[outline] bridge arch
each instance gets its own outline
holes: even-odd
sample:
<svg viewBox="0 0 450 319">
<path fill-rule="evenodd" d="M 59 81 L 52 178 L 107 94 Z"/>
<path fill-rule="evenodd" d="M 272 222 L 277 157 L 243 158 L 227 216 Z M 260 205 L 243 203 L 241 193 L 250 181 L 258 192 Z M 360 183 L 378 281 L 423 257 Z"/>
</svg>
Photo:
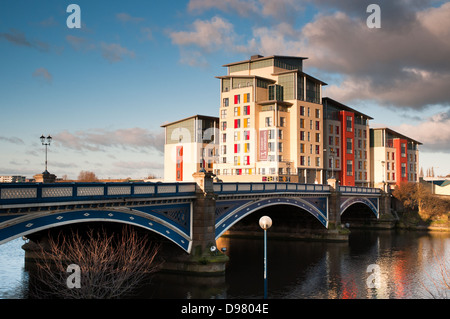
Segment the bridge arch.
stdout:
<svg viewBox="0 0 450 319">
<path fill-rule="evenodd" d="M 315 205 L 306 199 L 290 197 L 292 198 L 266 198 L 255 201 L 248 201 L 242 205 L 237 205 L 216 219 L 216 240 L 225 232 L 240 220 L 256 211 L 267 207 L 279 205 L 288 205 L 300 208 L 306 211 L 316 218 L 325 228 L 328 228 L 328 221 L 327 217 L 328 213 L 328 198 L 313 198 L 316 200 L 320 200 L 323 205 Z"/>
<path fill-rule="evenodd" d="M 343 201 L 340 206 L 340 215 L 342 216 L 346 210 L 350 207 L 355 204 L 362 204 L 368 207 L 371 211 L 376 217 L 378 220 L 379 216 L 379 208 L 378 210 L 379 205 L 378 198 L 374 198 L 358 197 L 354 196 L 356 197 L 351 197 L 343 200 Z"/>
<path fill-rule="evenodd" d="M 170 240 L 185 251 L 189 253 L 192 245 L 192 241 L 190 234 L 186 234 L 171 223 L 163 219 L 136 211 L 132 209 L 120 208 L 116 209 L 112 208 L 107 210 L 95 209 L 74 210 L 61 212 L 48 212 L 24 216 L 16 218 L 10 221 L 9 225 L 3 228 L 0 239 L 0 245 L 14 239 L 44 230 L 70 224 L 93 222 L 111 222 L 134 225 L 156 233 Z"/>
</svg>

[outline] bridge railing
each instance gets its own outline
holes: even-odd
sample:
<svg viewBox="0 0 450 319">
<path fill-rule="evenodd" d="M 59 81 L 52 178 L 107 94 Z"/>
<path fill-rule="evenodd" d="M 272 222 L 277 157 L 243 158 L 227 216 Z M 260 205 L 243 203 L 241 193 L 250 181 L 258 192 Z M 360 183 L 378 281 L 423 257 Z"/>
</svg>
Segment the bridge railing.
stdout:
<svg viewBox="0 0 450 319">
<path fill-rule="evenodd" d="M 381 192 L 382 191 L 378 188 L 361 187 L 347 186 L 339 186 L 338 190 L 342 193 L 362 194 L 380 194 Z"/>
<path fill-rule="evenodd" d="M 180 196 L 195 196 L 195 183 L 62 183 L 46 184 L 26 183 L 10 184 L 5 183 L 0 185 L 0 205 L 34 203 L 57 202 L 112 199 L 123 198 L 169 197 Z"/>
<path fill-rule="evenodd" d="M 281 183 L 238 183 L 226 182 L 224 183 L 214 183 L 214 192 L 218 194 L 228 194 L 251 193 L 257 193 L 280 192 L 311 192 L 322 193 L 330 191 L 330 185 L 312 184 Z"/>
</svg>

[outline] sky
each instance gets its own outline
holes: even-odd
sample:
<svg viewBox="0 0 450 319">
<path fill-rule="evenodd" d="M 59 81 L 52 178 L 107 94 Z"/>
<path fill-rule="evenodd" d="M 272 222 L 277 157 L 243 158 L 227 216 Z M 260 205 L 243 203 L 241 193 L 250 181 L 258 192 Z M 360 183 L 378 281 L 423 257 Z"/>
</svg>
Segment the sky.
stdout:
<svg viewBox="0 0 450 319">
<path fill-rule="evenodd" d="M 256 0 L 124 1 L 0 0 L 0 175 L 23 175 L 29 177 L 44 171 L 45 149 L 38 137 L 50 135 L 54 138 L 48 149 L 48 170 L 59 177 L 76 179 L 81 170 L 94 172 L 99 178 L 144 178 L 151 174 L 163 178 L 163 156 L 164 132 L 162 124 L 197 114 L 219 116 L 219 80 L 214 77 L 224 75 L 228 72 L 222 65 L 247 59 L 253 54 L 309 57 L 304 62 L 304 71 L 329 84 L 324 87 L 323 95 L 335 99 L 374 118 L 370 123 L 370 127 L 388 127 L 421 142 L 419 164 L 424 170 L 433 167 L 436 174 L 450 175 L 450 2 L 427 0 L 276 0 Z M 371 3 L 380 5 L 380 28 L 369 28 L 367 21 L 373 11 L 366 12 Z M 67 22 L 73 11 L 66 12 L 71 3 L 80 7 L 80 28 L 69 28 Z"/>
</svg>

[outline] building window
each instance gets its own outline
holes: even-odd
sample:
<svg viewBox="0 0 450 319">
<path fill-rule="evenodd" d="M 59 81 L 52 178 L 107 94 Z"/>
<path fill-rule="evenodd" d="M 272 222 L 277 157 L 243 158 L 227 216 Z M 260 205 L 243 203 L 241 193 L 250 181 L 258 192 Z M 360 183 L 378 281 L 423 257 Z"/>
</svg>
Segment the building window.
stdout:
<svg viewBox="0 0 450 319">
<path fill-rule="evenodd" d="M 347 176 L 352 176 L 353 174 L 353 162 L 350 160 L 348 160 L 347 163 L 347 173 L 346 171 Z"/>
<path fill-rule="evenodd" d="M 250 107 L 251 106 L 248 105 L 244 106 L 244 115 L 250 115 Z"/>
<path fill-rule="evenodd" d="M 249 153 L 250 151 L 250 143 L 245 143 L 244 146 L 244 151 L 245 153 Z"/>
<path fill-rule="evenodd" d="M 267 127 L 271 127 L 273 125 L 273 121 L 272 117 L 266 117 L 265 120 L 265 126 Z"/>
<path fill-rule="evenodd" d="M 304 166 L 305 164 L 305 156 L 300 156 L 300 165 Z"/>
<path fill-rule="evenodd" d="M 221 148 L 221 155 L 226 155 L 226 145 L 222 145 Z"/>
<path fill-rule="evenodd" d="M 315 112 L 315 116 L 316 118 L 320 118 L 320 109 L 316 109 Z"/>
<path fill-rule="evenodd" d="M 240 144 L 234 144 L 234 152 L 235 154 L 240 153 Z"/>
<path fill-rule="evenodd" d="M 238 94 L 239 95 L 234 95 L 234 104 L 239 104 L 240 102 L 240 95 Z"/>
<path fill-rule="evenodd" d="M 225 119 L 227 115 L 227 110 L 226 109 L 222 109 L 221 112 L 221 119 Z"/>
<path fill-rule="evenodd" d="M 229 105 L 229 98 L 223 98 L 223 105 L 224 107 L 228 107 Z"/>
<path fill-rule="evenodd" d="M 250 140 L 250 131 L 244 131 L 244 140 Z"/>
<path fill-rule="evenodd" d="M 315 135 L 316 139 L 316 142 L 319 143 L 320 143 L 320 133 L 316 133 Z"/>
<path fill-rule="evenodd" d="M 246 128 L 250 127 L 250 118 L 245 118 L 244 121 L 244 128 Z"/>
<path fill-rule="evenodd" d="M 315 154 L 318 155 L 320 154 L 320 147 L 321 146 L 317 145 L 315 147 Z"/>
<path fill-rule="evenodd" d="M 279 129 L 278 132 L 278 139 L 281 139 L 279 140 L 283 139 L 283 130 Z"/>
<path fill-rule="evenodd" d="M 240 116 L 240 107 L 235 107 L 234 110 L 234 116 Z"/>
<path fill-rule="evenodd" d="M 278 151 L 281 152 L 283 151 L 283 144 L 284 143 L 280 142 L 278 144 Z"/>
<path fill-rule="evenodd" d="M 300 106 L 300 115 L 303 116 L 305 115 L 305 107 L 304 106 Z"/>
<path fill-rule="evenodd" d="M 329 136 L 329 145 L 332 146 L 333 144 L 333 137 L 331 136 Z"/>
<path fill-rule="evenodd" d="M 305 151 L 305 144 L 301 143 L 300 146 L 300 153 L 304 153 Z"/>
<path fill-rule="evenodd" d="M 222 142 L 225 143 L 226 141 L 226 133 L 223 133 L 222 136 Z"/>
<path fill-rule="evenodd" d="M 224 121 L 222 122 L 221 123 L 221 128 L 223 131 L 227 129 L 227 123 L 228 122 Z"/>
<path fill-rule="evenodd" d="M 304 128 L 304 119 L 300 119 L 300 128 Z"/>
<path fill-rule="evenodd" d="M 240 132 L 239 131 L 235 131 L 234 134 L 234 141 L 239 141 L 240 139 Z"/>
<path fill-rule="evenodd" d="M 281 127 L 285 127 L 286 125 L 286 118 L 284 117 L 280 117 L 280 125 Z"/>
<path fill-rule="evenodd" d="M 354 152 L 352 151 L 353 145 L 352 140 L 351 138 L 347 138 L 347 154 L 351 154 Z"/>
<path fill-rule="evenodd" d="M 405 143 L 401 143 L 401 157 L 406 157 L 406 145 Z M 404 177 L 403 175 L 402 177 Z"/>
<path fill-rule="evenodd" d="M 244 97 L 244 103 L 249 103 L 250 101 L 250 93 L 247 93 L 243 95 Z"/>
<path fill-rule="evenodd" d="M 303 141 L 305 140 L 305 132 L 304 131 L 300 131 L 300 140 Z"/>
<path fill-rule="evenodd" d="M 316 130 L 320 130 L 320 122 L 318 121 L 316 121 L 315 126 Z"/>
<path fill-rule="evenodd" d="M 240 128 L 240 119 L 235 119 L 234 122 L 234 128 Z"/>
<path fill-rule="evenodd" d="M 401 163 L 401 171 L 402 177 L 406 177 L 406 163 Z"/>
<path fill-rule="evenodd" d="M 351 116 L 347 116 L 346 118 L 346 122 L 347 130 L 348 132 L 352 132 L 352 118 Z"/>
<path fill-rule="evenodd" d="M 320 157 L 316 157 L 316 167 L 320 167 Z"/>
</svg>

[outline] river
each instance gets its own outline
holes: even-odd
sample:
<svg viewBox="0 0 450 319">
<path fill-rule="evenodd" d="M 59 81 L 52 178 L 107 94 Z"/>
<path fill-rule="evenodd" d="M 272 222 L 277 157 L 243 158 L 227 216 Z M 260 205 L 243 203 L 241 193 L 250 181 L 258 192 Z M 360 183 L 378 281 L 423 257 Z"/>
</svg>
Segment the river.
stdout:
<svg viewBox="0 0 450 319">
<path fill-rule="evenodd" d="M 268 298 L 311 299 L 344 299 L 348 298 L 365 299 L 391 299 L 432 298 L 431 293 L 440 298 L 450 298 L 450 292 L 442 287 L 442 270 L 446 271 L 446 281 L 450 281 L 450 233 L 402 232 L 393 230 L 373 231 L 352 230 L 349 241 L 345 243 L 335 243 L 277 240 L 268 238 Z M 230 257 L 225 276 L 217 278 L 206 278 L 161 274 L 154 276 L 151 284 L 141 289 L 135 296 L 141 298 L 263 298 L 263 243 L 261 239 L 220 238 L 217 243 L 218 248 L 226 247 L 226 254 Z M 28 272 L 25 268 L 22 246 L 24 240 L 18 239 L 0 246 L 0 299 L 22 299 L 27 297 L 28 281 Z"/>
</svg>

